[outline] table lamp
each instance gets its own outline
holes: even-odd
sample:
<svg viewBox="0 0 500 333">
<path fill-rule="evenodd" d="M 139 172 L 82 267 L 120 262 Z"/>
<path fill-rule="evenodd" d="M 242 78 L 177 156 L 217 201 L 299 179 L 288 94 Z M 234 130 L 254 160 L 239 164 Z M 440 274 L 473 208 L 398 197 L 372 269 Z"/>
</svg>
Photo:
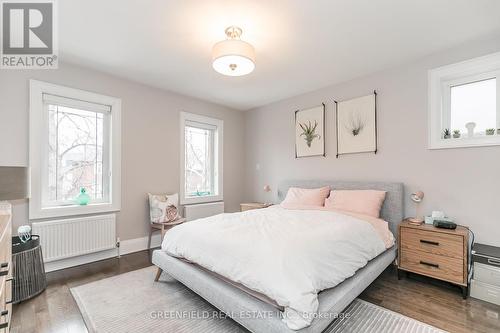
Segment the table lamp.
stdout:
<svg viewBox="0 0 500 333">
<path fill-rule="evenodd" d="M 413 193 L 412 193 L 410 197 L 413 202 L 415 202 L 416 206 L 416 213 L 415 217 L 409 218 L 410 223 L 418 224 L 422 224 L 423 223 L 423 219 L 419 217 L 419 207 L 424 197 L 424 193 L 421 191 L 417 191 Z"/>
<path fill-rule="evenodd" d="M 266 196 L 269 196 L 269 194 L 267 193 L 271 192 L 271 188 L 269 184 L 268 186 L 267 183 L 263 188 L 263 190 L 266 194 Z M 271 205 L 271 203 L 264 203 L 267 205 Z"/>
</svg>

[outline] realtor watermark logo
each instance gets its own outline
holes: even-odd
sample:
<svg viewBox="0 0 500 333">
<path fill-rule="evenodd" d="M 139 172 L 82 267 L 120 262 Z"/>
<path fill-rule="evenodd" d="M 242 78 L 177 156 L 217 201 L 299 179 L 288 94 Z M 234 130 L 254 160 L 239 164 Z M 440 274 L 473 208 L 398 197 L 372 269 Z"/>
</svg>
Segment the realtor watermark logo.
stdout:
<svg viewBox="0 0 500 333">
<path fill-rule="evenodd" d="M 55 0 L 32 0 L 28 2 L 16 0 L 0 0 L 1 8 L 1 18 L 2 22 L 1 26 L 2 32 L 0 69 L 56 69 L 58 65 L 58 48 L 56 28 L 56 5 Z"/>
</svg>

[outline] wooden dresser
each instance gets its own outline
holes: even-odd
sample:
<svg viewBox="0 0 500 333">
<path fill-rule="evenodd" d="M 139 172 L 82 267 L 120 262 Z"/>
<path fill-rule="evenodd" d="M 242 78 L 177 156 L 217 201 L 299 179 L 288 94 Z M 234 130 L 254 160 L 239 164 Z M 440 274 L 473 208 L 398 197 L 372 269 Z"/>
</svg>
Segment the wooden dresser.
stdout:
<svg viewBox="0 0 500 333">
<path fill-rule="evenodd" d="M 11 241 L 12 243 L 11 232 L 11 217 L 10 212 L 0 211 L 0 333 L 5 333 L 9 332 L 10 326 L 10 322 L 12 311 L 12 305 L 10 302 L 12 298 L 12 267 L 11 254 L 12 250 Z"/>
<path fill-rule="evenodd" d="M 465 299 L 467 295 L 468 279 L 468 229 L 459 226 L 454 230 L 439 228 L 425 224 L 417 226 L 404 221 L 399 225 L 399 251 L 398 274 L 400 278 L 400 270 L 419 274 L 445 281 L 458 285 L 462 288 L 462 294 Z"/>
</svg>

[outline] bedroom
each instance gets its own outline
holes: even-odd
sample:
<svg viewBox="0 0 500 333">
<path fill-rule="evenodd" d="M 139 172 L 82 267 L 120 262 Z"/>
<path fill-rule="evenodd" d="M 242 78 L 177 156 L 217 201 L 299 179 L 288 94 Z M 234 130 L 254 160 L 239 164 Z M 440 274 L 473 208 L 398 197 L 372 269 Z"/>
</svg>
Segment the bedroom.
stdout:
<svg viewBox="0 0 500 333">
<path fill-rule="evenodd" d="M 500 3 L 494 0 L 354 1 L 190 1 L 19 1 L 1 0 L 0 133 L 0 330 L 15 332 L 367 332 L 494 332 L 500 330 L 500 227 L 499 222 L 500 96 Z"/>
</svg>

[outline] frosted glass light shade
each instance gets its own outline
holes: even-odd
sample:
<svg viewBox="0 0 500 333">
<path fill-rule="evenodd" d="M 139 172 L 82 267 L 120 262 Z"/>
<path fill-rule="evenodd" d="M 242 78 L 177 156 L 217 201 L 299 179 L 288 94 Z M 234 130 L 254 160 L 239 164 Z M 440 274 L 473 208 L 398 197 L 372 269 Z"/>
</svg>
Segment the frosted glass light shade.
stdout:
<svg viewBox="0 0 500 333">
<path fill-rule="evenodd" d="M 238 39 L 228 39 L 215 44 L 212 51 L 213 67 L 215 71 L 224 75 L 231 76 L 242 76 L 251 73 L 255 68 L 255 51 L 253 45 Z"/>
</svg>

